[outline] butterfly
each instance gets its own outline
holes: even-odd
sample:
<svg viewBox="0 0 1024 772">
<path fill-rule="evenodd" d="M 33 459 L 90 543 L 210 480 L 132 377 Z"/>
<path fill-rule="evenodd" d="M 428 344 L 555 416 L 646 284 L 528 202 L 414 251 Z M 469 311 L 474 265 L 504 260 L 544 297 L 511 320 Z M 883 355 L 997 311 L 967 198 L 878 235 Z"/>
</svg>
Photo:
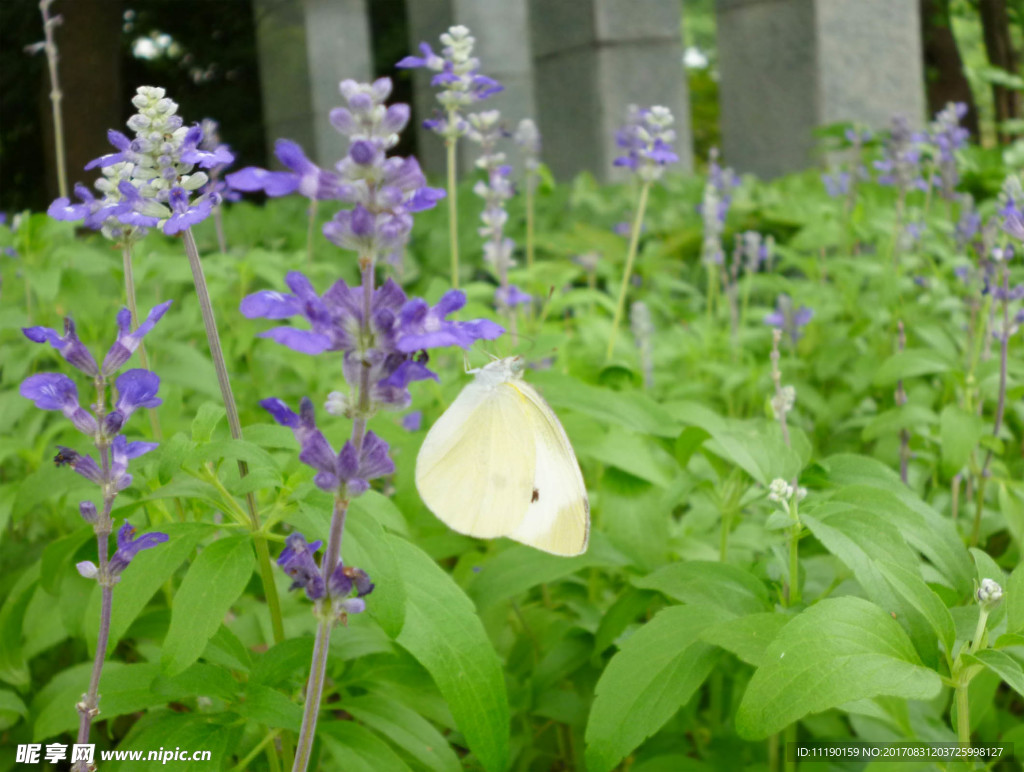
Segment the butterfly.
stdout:
<svg viewBox="0 0 1024 772">
<path fill-rule="evenodd" d="M 546 401 L 521 377 L 526 364 L 521 356 L 498 359 L 469 373 L 476 375 L 427 433 L 416 461 L 416 484 L 422 499 L 437 517 L 458 532 L 481 538 L 507 537 L 544 551 L 567 557 L 585 552 L 589 535 L 589 504 L 582 474 L 565 430 Z"/>
</svg>

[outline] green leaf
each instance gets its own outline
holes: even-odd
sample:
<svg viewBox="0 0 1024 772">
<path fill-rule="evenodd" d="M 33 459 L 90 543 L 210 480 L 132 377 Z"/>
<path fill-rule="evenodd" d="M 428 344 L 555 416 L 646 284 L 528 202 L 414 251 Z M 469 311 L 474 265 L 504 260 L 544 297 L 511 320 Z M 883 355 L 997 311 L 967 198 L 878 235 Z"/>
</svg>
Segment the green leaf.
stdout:
<svg viewBox="0 0 1024 772">
<path fill-rule="evenodd" d="M 1024 562 L 1022 562 L 1012 572 L 1006 585 L 1004 593 L 1007 621 L 1007 633 L 1016 633 L 1024 630 Z"/>
<path fill-rule="evenodd" d="M 183 671 L 197 659 L 220 626 L 227 612 L 243 591 L 252 573 L 254 562 L 250 536 L 241 535 L 222 538 L 203 549 L 191 566 L 175 596 L 170 625 L 162 651 L 161 664 L 166 674 L 174 675 Z"/>
<path fill-rule="evenodd" d="M 635 432 L 674 439 L 681 431 L 683 427 L 648 395 L 640 391 L 618 391 L 584 383 L 572 377 L 548 370 L 531 373 L 529 379 L 538 389 L 553 408 L 572 410 L 608 423 L 613 423 Z"/>
<path fill-rule="evenodd" d="M 22 649 L 23 641 L 23 621 L 28 604 L 32 598 L 40 577 L 40 562 L 35 562 L 19 576 L 7 595 L 0 610 L 0 679 L 16 687 L 24 687 L 30 685 L 31 679 Z"/>
<path fill-rule="evenodd" d="M 297 732 L 301 726 L 303 709 L 282 693 L 272 688 L 256 683 L 249 683 L 246 688 L 243 700 L 231 706 L 235 712 L 251 721 L 275 728 L 280 728 Z"/>
<path fill-rule="evenodd" d="M 1003 681 L 1024 698 L 1024 670 L 1018 661 L 1004 652 L 990 649 L 981 649 L 973 655 L 964 654 L 964 662 L 980 664 L 992 671 Z"/>
<path fill-rule="evenodd" d="M 342 553 L 345 564 L 362 568 L 373 578 L 394 578 L 401 573 L 391 540 L 386 536 L 384 528 L 367 510 L 356 509 L 349 512 L 346 519 L 345 534 L 342 544 Z M 378 580 L 373 595 L 367 598 L 369 611 L 389 636 L 395 639 L 403 628 L 407 603 L 405 588 L 401 582 Z"/>
<path fill-rule="evenodd" d="M 940 417 L 940 436 L 942 455 L 942 469 L 945 476 L 952 477 L 966 466 L 971 452 L 983 434 L 984 430 L 981 417 L 966 411 L 956 405 L 947 405 L 943 410 Z"/>
<path fill-rule="evenodd" d="M 31 704 L 33 727 L 32 738 L 37 742 L 72 730 L 78 726 L 79 718 L 74 706 L 87 691 L 92 668 L 92 662 L 81 663 L 61 672 L 36 694 Z M 149 686 L 159 672 L 158 665 L 150 663 L 127 664 L 109 660 L 104 666 L 99 688 L 101 715 L 108 719 L 166 703 L 166 697 L 152 691 Z"/>
<path fill-rule="evenodd" d="M 18 723 L 23 718 L 27 715 L 28 709 L 16 693 L 9 690 L 0 690 L 0 731 L 6 730 Z"/>
<path fill-rule="evenodd" d="M 160 711 L 150 714 L 137 723 L 130 733 L 118 746 L 118 750 L 142 752 L 142 759 L 147 759 L 150 752 L 156 752 L 160 749 L 170 750 L 178 748 L 194 752 L 205 751 L 210 753 L 210 758 L 203 760 L 176 760 L 172 762 L 174 771 L 205 772 L 224 768 L 224 762 L 229 753 L 238 747 L 240 728 L 227 726 L 220 722 L 220 717 L 203 714 Z M 102 770 L 133 772 L 140 769 L 140 762 L 136 760 L 103 762 Z M 157 760 L 151 760 L 145 768 L 156 768 Z M 161 760 L 161 765 L 167 764 L 167 760 Z"/>
<path fill-rule="evenodd" d="M 921 612 L 948 653 L 952 653 L 956 635 L 954 620 L 948 608 L 934 591 L 924 583 L 917 573 L 899 565 L 884 563 L 880 565 L 881 572 L 892 588 L 912 607 Z"/>
<path fill-rule="evenodd" d="M 932 349 L 907 349 L 892 355 L 876 370 L 873 382 L 874 386 L 884 386 L 896 383 L 897 380 L 946 372 L 951 369 L 952 365 L 948 358 Z"/>
<path fill-rule="evenodd" d="M 614 426 L 578 448 L 579 455 L 584 458 L 591 458 L 608 465 L 614 466 L 635 476 L 659 486 L 666 487 L 678 476 L 680 471 L 673 455 L 656 443 L 652 443 L 649 437 Z"/>
<path fill-rule="evenodd" d="M 884 509 L 869 511 L 844 502 L 827 501 L 800 516 L 804 523 L 819 541 L 851 570 L 871 600 L 890 613 L 894 613 L 910 635 L 921 657 L 934 666 L 937 660 L 936 643 L 929 624 L 915 601 L 932 593 L 920 576 L 907 571 L 897 574 L 890 584 L 883 570 L 887 566 L 914 566 L 919 563 Z M 893 583 L 903 586 L 911 594 L 912 600 L 893 588 Z M 950 631 L 945 627 L 942 635 Z"/>
<path fill-rule="evenodd" d="M 226 417 L 226 411 L 222 404 L 213 402 L 206 402 L 199 407 L 192 422 L 191 437 L 194 443 L 205 443 L 210 442 L 214 430 L 219 422 Z"/>
<path fill-rule="evenodd" d="M 745 739 L 760 739 L 779 731 L 808 714 L 820 712 L 851 701 L 879 696 L 891 696 L 914 700 L 931 700 L 941 690 L 941 680 L 937 673 L 923 667 L 905 632 L 887 613 L 868 601 L 853 596 L 823 600 L 790 620 L 766 649 L 763 662 L 751 680 L 736 715 L 736 731 Z"/>
<path fill-rule="evenodd" d="M 648 737 L 658 731 L 690 698 L 710 673 L 715 659 L 714 649 L 698 639 L 702 630 L 722 617 L 716 609 L 686 606 L 672 606 L 664 609 L 625 641 L 620 651 L 609 661 L 596 686 L 594 699 L 586 730 L 586 764 L 589 772 L 608 772 Z"/>
<path fill-rule="evenodd" d="M 396 753 L 392 748 L 363 726 L 351 721 L 339 721 L 325 722 L 321 721 L 317 728 L 317 737 L 322 741 L 325 748 L 338 763 L 338 768 L 348 772 L 411 772 L 410 768 Z"/>
<path fill-rule="evenodd" d="M 876 459 L 849 454 L 838 454 L 828 458 L 822 465 L 828 470 L 829 481 L 840 488 L 832 499 L 850 501 L 869 511 L 884 511 L 897 527 L 909 545 L 926 556 L 952 588 L 962 595 L 972 591 L 975 574 L 975 569 L 959 535 L 948 517 L 944 517 L 923 501 L 901 481 L 897 473 Z"/>
<path fill-rule="evenodd" d="M 397 537 L 389 537 L 400 566 L 408 600 L 405 625 L 397 641 L 417 659 L 431 675 L 448 704 L 458 727 L 481 764 L 490 772 L 499 772 L 506 768 L 509 756 L 509 709 L 501 664 L 469 599 L 446 572 L 441 569 L 419 548 Z"/>
<path fill-rule="evenodd" d="M 371 694 L 345 699 L 345 710 L 408 754 L 425 767 L 436 772 L 459 772 L 462 768 L 458 758 L 446 740 L 434 726 L 412 709 L 395 700 Z"/>
<path fill-rule="evenodd" d="M 594 655 L 600 655 L 633 623 L 647 611 L 656 596 L 652 593 L 628 587 L 621 592 L 616 600 L 601 616 L 599 625 L 594 637 Z"/>
<path fill-rule="evenodd" d="M 749 664 L 759 667 L 764 661 L 764 653 L 767 647 L 790 618 L 782 614 L 773 612 L 762 612 L 726 620 L 704 629 L 700 637 L 707 643 L 723 648 Z"/>
<path fill-rule="evenodd" d="M 632 583 L 637 587 L 658 591 L 677 601 L 695 606 L 710 606 L 722 610 L 730 616 L 738 616 L 766 611 L 770 608 L 768 592 L 763 583 L 748 572 L 734 565 L 707 561 L 689 561 L 669 564 L 644 577 L 635 578 Z"/>
<path fill-rule="evenodd" d="M 40 586 L 51 595 L 58 595 L 64 575 L 75 569 L 69 565 L 73 556 L 86 541 L 95 536 L 95 532 L 91 526 L 86 526 L 51 542 L 43 551 L 40 579 Z"/>
<path fill-rule="evenodd" d="M 580 556 L 568 558 L 556 556 L 522 545 L 513 545 L 483 563 L 478 574 L 468 589 L 469 595 L 481 610 L 542 584 L 556 581 L 579 570 L 604 563 L 598 556 L 589 551 Z"/>
</svg>

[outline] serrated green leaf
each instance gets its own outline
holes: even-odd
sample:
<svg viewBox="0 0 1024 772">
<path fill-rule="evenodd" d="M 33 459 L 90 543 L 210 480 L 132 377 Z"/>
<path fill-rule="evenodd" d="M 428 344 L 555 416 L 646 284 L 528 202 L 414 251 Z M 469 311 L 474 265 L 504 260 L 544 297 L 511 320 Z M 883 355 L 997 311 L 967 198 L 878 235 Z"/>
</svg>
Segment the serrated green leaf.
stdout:
<svg viewBox="0 0 1024 772">
<path fill-rule="evenodd" d="M 868 601 L 853 596 L 822 600 L 789 621 L 767 647 L 763 660 L 748 686 L 736 715 L 736 731 L 745 739 L 759 739 L 779 731 L 808 714 L 820 712 L 851 701 L 878 696 L 891 696 L 914 700 L 927 700 L 937 696 L 942 686 L 939 675 L 923 666 L 905 632 L 887 613 Z"/>
<path fill-rule="evenodd" d="M 584 383 L 574 378 L 551 371 L 538 371 L 530 374 L 530 379 L 553 408 L 572 410 L 608 423 L 613 423 L 635 432 L 674 439 L 683 428 L 677 421 L 645 393 L 639 391 L 623 392 Z"/>
<path fill-rule="evenodd" d="M 726 620 L 705 628 L 700 635 L 702 640 L 731 652 L 743 661 L 755 666 L 763 664 L 765 650 L 781 629 L 792 618 L 776 612 L 762 612 Z"/>
<path fill-rule="evenodd" d="M 11 690 L 0 690 L 0 731 L 6 730 L 16 724 L 27 715 L 28 709 L 17 694 Z"/>
<path fill-rule="evenodd" d="M 201 405 L 197 411 L 192 423 L 191 434 L 192 441 L 198 443 L 205 443 L 210 441 L 214 430 L 219 422 L 226 418 L 226 412 L 222 404 L 211 402 L 206 402 Z"/>
<path fill-rule="evenodd" d="M 940 416 L 940 435 L 943 473 L 948 477 L 954 476 L 966 466 L 971 452 L 984 432 L 984 427 L 980 416 L 968 412 L 956 405 L 946 405 Z"/>
<path fill-rule="evenodd" d="M 241 701 L 232 705 L 232 710 L 247 719 L 271 727 L 284 729 L 297 732 L 301 726 L 303 710 L 299 705 L 293 702 L 285 695 L 275 689 L 256 683 L 248 683 Z"/>
<path fill-rule="evenodd" d="M 386 743 L 360 724 L 350 721 L 320 722 L 316 733 L 322 741 L 325 749 L 338 762 L 338 768 L 350 772 L 411 772 L 410 767 Z"/>
<path fill-rule="evenodd" d="M 161 664 L 166 674 L 174 675 L 183 671 L 198 658 L 223 621 L 225 615 L 241 594 L 252 574 L 254 559 L 250 537 L 242 535 L 222 538 L 203 549 L 191 566 L 175 596 L 170 626 L 161 654 Z"/>
<path fill-rule="evenodd" d="M 1003 681 L 1024 698 L 1024 670 L 1019 662 L 1005 652 L 989 649 L 981 649 L 973 655 L 965 654 L 963 658 L 965 662 L 980 664 L 992 671 Z"/>
<path fill-rule="evenodd" d="M 884 386 L 896 383 L 898 380 L 946 372 L 950 370 L 952 366 L 948 358 L 931 349 L 907 349 L 890 356 L 876 371 L 873 381 L 875 386 Z"/>
<path fill-rule="evenodd" d="M 509 710 L 501 664 L 468 597 L 426 554 L 412 544 L 397 537 L 389 537 L 399 562 L 408 600 L 405 625 L 397 641 L 428 670 L 447 702 L 457 725 L 480 762 L 490 772 L 500 772 L 506 768 L 509 755 Z"/>
<path fill-rule="evenodd" d="M 679 602 L 695 606 L 709 606 L 719 609 L 731 617 L 767 611 L 770 607 L 768 592 L 763 583 L 741 568 L 728 564 L 706 561 L 686 561 L 667 565 L 646 576 L 634 579 L 633 584 L 638 587 L 658 591 Z"/>
<path fill-rule="evenodd" d="M 521 545 L 512 545 L 480 565 L 480 569 L 467 591 L 479 609 L 484 609 L 496 603 L 526 591 L 533 587 L 560 579 L 581 569 L 603 563 L 598 556 L 589 552 L 579 556 L 570 558 L 556 556 Z"/>
<path fill-rule="evenodd" d="M 608 772 L 649 736 L 658 731 L 692 695 L 710 673 L 714 662 L 714 649 L 698 639 L 702 630 L 721 619 L 721 611 L 706 607 L 672 606 L 664 609 L 625 641 L 621 649 L 610 661 L 598 681 L 585 735 L 587 769 L 591 772 Z"/>
<path fill-rule="evenodd" d="M 1007 633 L 1016 633 L 1024 631 L 1024 562 L 1022 562 L 1012 572 L 1007 582 L 1004 592 L 1007 622 Z"/>
<path fill-rule="evenodd" d="M 395 700 L 371 694 L 346 699 L 344 706 L 345 710 L 427 768 L 436 772 L 459 772 L 462 768 L 458 758 L 445 739 L 438 730 L 415 711 Z"/>
<path fill-rule="evenodd" d="M 368 602 L 369 612 L 392 638 L 397 637 L 403 628 L 407 604 L 405 586 L 399 581 L 378 581 L 385 577 L 398 577 L 401 573 L 401 567 L 392 546 L 393 542 L 389 539 L 380 523 L 365 510 L 352 510 L 347 516 L 345 537 L 342 543 L 342 555 L 346 565 L 357 566 L 368 572 L 371 578 L 378 578 L 377 585 Z"/>
</svg>

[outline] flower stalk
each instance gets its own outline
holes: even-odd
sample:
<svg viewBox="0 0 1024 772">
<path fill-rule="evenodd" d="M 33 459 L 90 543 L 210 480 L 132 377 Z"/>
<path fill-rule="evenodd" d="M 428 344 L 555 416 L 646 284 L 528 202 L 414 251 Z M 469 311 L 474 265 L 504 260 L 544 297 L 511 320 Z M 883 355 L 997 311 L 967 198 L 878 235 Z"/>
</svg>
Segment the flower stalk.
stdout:
<svg viewBox="0 0 1024 772">
<path fill-rule="evenodd" d="M 646 180 L 641 186 L 636 213 L 632 225 L 625 267 L 614 314 L 605 357 L 606 363 L 610 362 L 612 358 L 618 330 L 624 313 L 626 299 L 633 268 L 638 250 L 639 238 L 646 209 L 651 182 Z"/>
<path fill-rule="evenodd" d="M 49 94 L 53 119 L 55 155 L 59 195 L 65 198 L 68 194 L 68 186 L 66 166 L 64 130 L 62 112 L 62 91 L 59 84 L 58 67 L 59 55 L 55 41 L 54 28 L 63 22 L 60 16 L 50 17 L 49 8 L 54 0 L 40 0 L 39 7 L 42 15 L 45 39 L 43 46 L 47 61 L 51 88 Z"/>
</svg>

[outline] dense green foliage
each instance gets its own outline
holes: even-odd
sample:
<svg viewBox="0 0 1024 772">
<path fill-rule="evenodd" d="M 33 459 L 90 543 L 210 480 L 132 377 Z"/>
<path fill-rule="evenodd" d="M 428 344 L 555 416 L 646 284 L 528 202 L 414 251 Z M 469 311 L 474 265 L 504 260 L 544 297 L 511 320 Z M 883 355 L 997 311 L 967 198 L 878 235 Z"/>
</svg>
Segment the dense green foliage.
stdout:
<svg viewBox="0 0 1024 772">
<path fill-rule="evenodd" d="M 546 301 L 520 321 L 518 346 L 507 336 L 486 349 L 499 356 L 520 352 L 534 365 L 528 376 L 558 413 L 580 458 L 590 495 L 594 530 L 587 554 L 564 560 L 503 540 L 484 542 L 450 532 L 421 504 L 412 477 L 425 431 L 466 382 L 461 358 L 447 351 L 432 362 L 442 381 L 415 384 L 413 408 L 424 411 L 423 431 L 408 432 L 393 413 L 378 416 L 371 427 L 391 444 L 397 470 L 386 486 L 353 502 L 343 543 L 344 561 L 367 569 L 377 586 L 364 613 L 334 631 L 317 750 L 322 770 L 611 770 L 623 763 L 632 771 L 777 768 L 780 739 L 957 740 L 954 686 L 969 682 L 970 727 L 976 740 L 1024 743 L 1024 465 L 1024 366 L 1019 335 L 1010 339 L 1005 420 L 993 437 L 1000 368 L 999 345 L 987 333 L 992 300 L 953 271 L 977 263 L 975 252 L 955 246 L 956 205 L 914 192 L 909 205 L 927 224 L 918 243 L 897 251 L 895 193 L 867 182 L 849 212 L 809 173 L 766 184 L 747 181 L 736 193 L 724 240 L 751 229 L 775 236 L 777 255 L 770 270 L 740 275 L 732 315 L 726 292 L 707 305 L 698 178 L 671 177 L 653 188 L 631 299 L 645 301 L 654 323 L 646 381 L 643 343 L 624 330 L 610 364 L 604 354 L 627 245 L 611 226 L 630 217 L 636 190 L 580 178 L 572 186 L 540 187 L 536 265 L 511 279 Z M 242 499 L 254 491 L 275 556 L 292 528 L 321 539 L 332 505 L 296 458 L 296 442 L 257 406 L 264 397 L 323 399 L 341 384 L 337 359 L 303 356 L 255 336 L 269 325 L 239 315 L 240 298 L 260 288 L 281 289 L 285 271 L 304 269 L 321 292 L 339 276 L 355 282 L 357 266 L 320 237 L 307 267 L 304 204 L 283 199 L 261 207 L 241 202 L 224 211 L 228 254 L 218 254 L 211 220 L 196 229 L 245 429 L 245 441 L 231 443 L 181 242 L 153 233 L 137 247 L 135 275 L 141 310 L 171 297 L 177 301 L 145 343 L 162 384 L 161 448 L 134 464 L 135 483 L 117 499 L 113 517 L 169 533 L 169 543 L 138 555 L 114 591 L 112 642 L 93 739 L 101 747 L 210 749 L 215 760 L 176 768 L 270 770 L 276 738 L 295 737 L 316 624 L 307 601 L 275 570 L 288 639 L 274 645 Z M 0 560 L 0 722 L 5 744 L 71 741 L 95 643 L 100 592 L 74 565 L 96 556 L 92 534 L 76 507 L 90 483 L 51 462 L 57 444 L 82 444 L 62 416 L 35 410 L 17 385 L 35 370 L 60 369 L 53 349 L 28 343 L 18 329 L 74 314 L 81 338 L 99 354 L 109 344 L 123 295 L 120 252 L 101 239 L 34 213 L 0 234 L 17 255 L 0 257 Z M 382 269 L 433 303 L 447 288 L 447 224 L 443 207 L 420 215 L 403 269 Z M 772 414 L 772 331 L 763 321 L 782 292 L 815 312 L 799 340 L 781 341 L 781 382 L 797 390 L 785 431 Z M 991 216 L 1005 171 L 993 155 L 969 155 L 963 185 Z M 461 318 L 490 316 L 494 284 L 482 266 L 464 286 L 470 301 Z M 478 263 L 477 202 L 467 189 L 460 198 L 464 266 Z M 997 580 L 1006 593 L 979 641 L 976 585 L 983 577 Z M 795 520 L 767 497 L 777 477 L 808 489 Z M 350 426 L 340 417 L 321 424 L 339 446 Z M 517 200 L 509 222 L 521 244 L 523 212 Z M 909 484 L 898 474 L 905 431 Z M 1024 281 L 1020 258 L 1010 264 L 1010 284 Z M 250 477 L 240 481 L 235 459 L 248 461 Z M 152 436 L 142 415 L 130 433 Z M 103 770 L 140 768 L 110 761 Z M 5 752 L 0 769 L 19 768 Z"/>
</svg>

